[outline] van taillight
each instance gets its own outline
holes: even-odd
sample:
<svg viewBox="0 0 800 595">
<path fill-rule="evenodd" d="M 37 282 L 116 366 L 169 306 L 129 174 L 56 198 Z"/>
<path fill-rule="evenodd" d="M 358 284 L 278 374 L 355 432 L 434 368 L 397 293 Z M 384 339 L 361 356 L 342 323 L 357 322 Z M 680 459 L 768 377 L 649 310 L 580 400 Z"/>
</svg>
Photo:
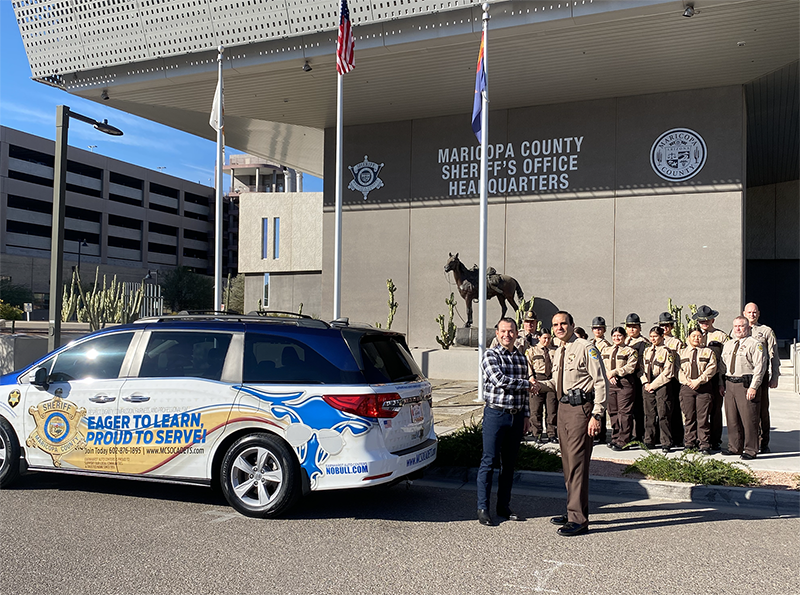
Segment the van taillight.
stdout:
<svg viewBox="0 0 800 595">
<path fill-rule="evenodd" d="M 396 404 L 400 397 L 398 393 L 385 393 L 381 394 L 339 395 L 323 395 L 323 400 L 332 407 L 336 409 L 364 417 L 379 418 L 393 418 L 398 414 L 400 407 Z M 394 402 L 393 404 L 385 405 L 388 402 Z"/>
</svg>

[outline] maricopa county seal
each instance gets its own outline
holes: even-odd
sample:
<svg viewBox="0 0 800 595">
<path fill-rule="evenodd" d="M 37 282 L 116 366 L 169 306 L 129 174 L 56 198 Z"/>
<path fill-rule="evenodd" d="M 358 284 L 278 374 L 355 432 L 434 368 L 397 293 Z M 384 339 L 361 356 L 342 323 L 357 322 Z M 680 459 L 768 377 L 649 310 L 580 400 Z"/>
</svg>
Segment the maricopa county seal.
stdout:
<svg viewBox="0 0 800 595">
<path fill-rule="evenodd" d="M 86 409 L 80 408 L 75 404 L 56 396 L 52 399 L 41 403 L 35 407 L 31 406 L 28 413 L 35 419 L 36 427 L 25 442 L 28 447 L 37 447 L 52 456 L 54 466 L 61 467 L 61 457 L 75 450 L 83 450 L 86 446 L 86 440 L 84 435 L 80 430 L 80 422 L 86 413 Z"/>
<path fill-rule="evenodd" d="M 665 180 L 676 182 L 688 180 L 697 174 L 705 164 L 707 156 L 707 147 L 702 137 L 694 131 L 684 128 L 675 128 L 663 133 L 653 144 L 650 153 L 650 162 L 655 173 Z"/>
</svg>

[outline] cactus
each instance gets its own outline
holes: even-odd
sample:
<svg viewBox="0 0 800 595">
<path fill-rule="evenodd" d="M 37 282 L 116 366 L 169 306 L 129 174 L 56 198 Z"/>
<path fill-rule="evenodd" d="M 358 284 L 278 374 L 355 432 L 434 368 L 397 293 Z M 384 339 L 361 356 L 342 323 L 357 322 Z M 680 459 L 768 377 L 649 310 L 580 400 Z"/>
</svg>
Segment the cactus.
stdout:
<svg viewBox="0 0 800 595">
<path fill-rule="evenodd" d="M 388 314 L 386 330 L 390 330 L 393 322 L 394 316 L 398 307 L 398 303 L 394 301 L 395 292 L 397 288 L 393 283 L 391 277 L 386 283 L 389 294 L 388 304 L 389 308 L 389 314 Z M 382 326 L 380 322 L 376 322 L 375 327 L 380 329 Z"/>
<path fill-rule="evenodd" d="M 522 323 L 524 316 L 525 312 L 533 309 L 533 305 L 535 300 L 535 296 L 532 296 L 529 301 L 522 300 L 516 312 L 515 317 L 518 329 L 522 329 Z M 541 321 L 537 321 L 539 326 L 541 325 Z"/>
<path fill-rule="evenodd" d="M 303 308 L 304 304 L 302 302 L 299 304 L 298 315 L 302 315 Z"/>
<path fill-rule="evenodd" d="M 115 274 L 108 288 L 106 285 L 106 278 L 104 274 L 102 286 L 99 285 L 99 268 L 97 266 L 95 280 L 90 292 L 85 292 L 81 286 L 79 274 L 76 269 L 75 284 L 78 289 L 82 304 L 78 311 L 78 320 L 88 322 L 92 331 L 104 328 L 107 322 L 131 322 L 137 318 L 140 309 L 144 291 L 144 282 L 134 294 L 126 294 L 122 283 L 118 282 Z"/>
<path fill-rule="evenodd" d="M 456 303 L 454 294 L 451 291 L 450 298 L 445 300 L 449 310 L 449 319 L 446 326 L 444 314 L 437 316 L 436 321 L 438 322 L 440 329 L 440 337 L 436 337 L 436 341 L 446 350 L 454 343 L 456 331 L 456 326 L 453 322 L 454 314 L 454 310 Z"/>
<path fill-rule="evenodd" d="M 65 283 L 65 288 L 62 297 L 62 301 L 61 318 L 62 322 L 66 322 L 70 321 L 73 315 L 77 315 L 77 311 L 79 303 L 79 294 L 76 290 L 76 286 L 79 282 L 79 273 L 77 268 L 73 270 L 73 274 L 70 282 L 68 286 Z"/>
<path fill-rule="evenodd" d="M 683 308 L 674 304 L 671 298 L 668 298 L 668 309 L 675 321 L 675 325 L 673 333 L 682 343 L 686 344 L 686 338 L 694 328 L 697 328 L 697 321 L 693 320 L 689 314 L 685 315 L 686 321 L 685 325 L 681 316 Z M 697 310 L 696 304 L 689 304 L 690 313 L 695 314 Z"/>
<path fill-rule="evenodd" d="M 227 277 L 227 282 L 224 290 L 223 299 L 223 303 L 226 311 L 230 309 L 230 305 L 231 293 L 232 286 L 231 273 L 229 273 Z"/>
</svg>

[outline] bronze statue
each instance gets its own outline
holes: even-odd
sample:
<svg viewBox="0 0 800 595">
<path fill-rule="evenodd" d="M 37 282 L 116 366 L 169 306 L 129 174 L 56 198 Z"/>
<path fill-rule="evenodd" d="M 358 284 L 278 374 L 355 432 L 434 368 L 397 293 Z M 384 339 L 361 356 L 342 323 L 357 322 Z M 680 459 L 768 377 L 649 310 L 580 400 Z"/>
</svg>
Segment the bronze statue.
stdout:
<svg viewBox="0 0 800 595">
<path fill-rule="evenodd" d="M 476 265 L 470 270 L 459 260 L 457 252 L 454 256 L 451 252 L 444 268 L 446 273 L 452 271 L 460 294 L 466 303 L 467 313 L 467 319 L 465 327 L 472 327 L 472 303 L 478 300 L 479 289 L 478 270 Z M 506 316 L 507 308 L 506 299 L 516 311 L 518 307 L 514 300 L 514 293 L 522 301 L 524 301 L 524 294 L 518 282 L 513 277 L 496 273 L 495 269 L 490 267 L 487 271 L 487 302 L 496 296 L 502 308 L 501 318 Z"/>
</svg>

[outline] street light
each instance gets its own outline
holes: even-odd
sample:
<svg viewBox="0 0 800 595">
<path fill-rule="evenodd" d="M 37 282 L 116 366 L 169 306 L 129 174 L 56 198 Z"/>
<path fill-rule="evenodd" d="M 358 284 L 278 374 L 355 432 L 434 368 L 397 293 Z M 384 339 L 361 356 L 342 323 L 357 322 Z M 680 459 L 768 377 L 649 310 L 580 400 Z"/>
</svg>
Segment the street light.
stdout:
<svg viewBox="0 0 800 595">
<path fill-rule="evenodd" d="M 101 132 L 115 136 L 122 136 L 122 131 L 108 124 L 107 119 L 100 122 L 72 111 L 68 106 L 59 105 L 56 114 L 56 131 L 54 167 L 50 273 L 50 293 L 48 339 L 48 350 L 52 351 L 61 344 L 61 318 L 63 282 L 64 229 L 68 136 L 69 120 L 73 118 L 91 125 Z"/>
<path fill-rule="evenodd" d="M 158 285 L 158 270 L 156 270 L 150 271 L 148 268 L 148 272 L 147 274 L 144 278 L 144 280 L 154 280 L 155 285 Z"/>
<path fill-rule="evenodd" d="M 84 238 L 82 241 L 78 243 L 78 257 L 77 270 L 80 275 L 81 252 L 81 248 L 84 247 L 88 247 L 88 244 Z"/>
</svg>

